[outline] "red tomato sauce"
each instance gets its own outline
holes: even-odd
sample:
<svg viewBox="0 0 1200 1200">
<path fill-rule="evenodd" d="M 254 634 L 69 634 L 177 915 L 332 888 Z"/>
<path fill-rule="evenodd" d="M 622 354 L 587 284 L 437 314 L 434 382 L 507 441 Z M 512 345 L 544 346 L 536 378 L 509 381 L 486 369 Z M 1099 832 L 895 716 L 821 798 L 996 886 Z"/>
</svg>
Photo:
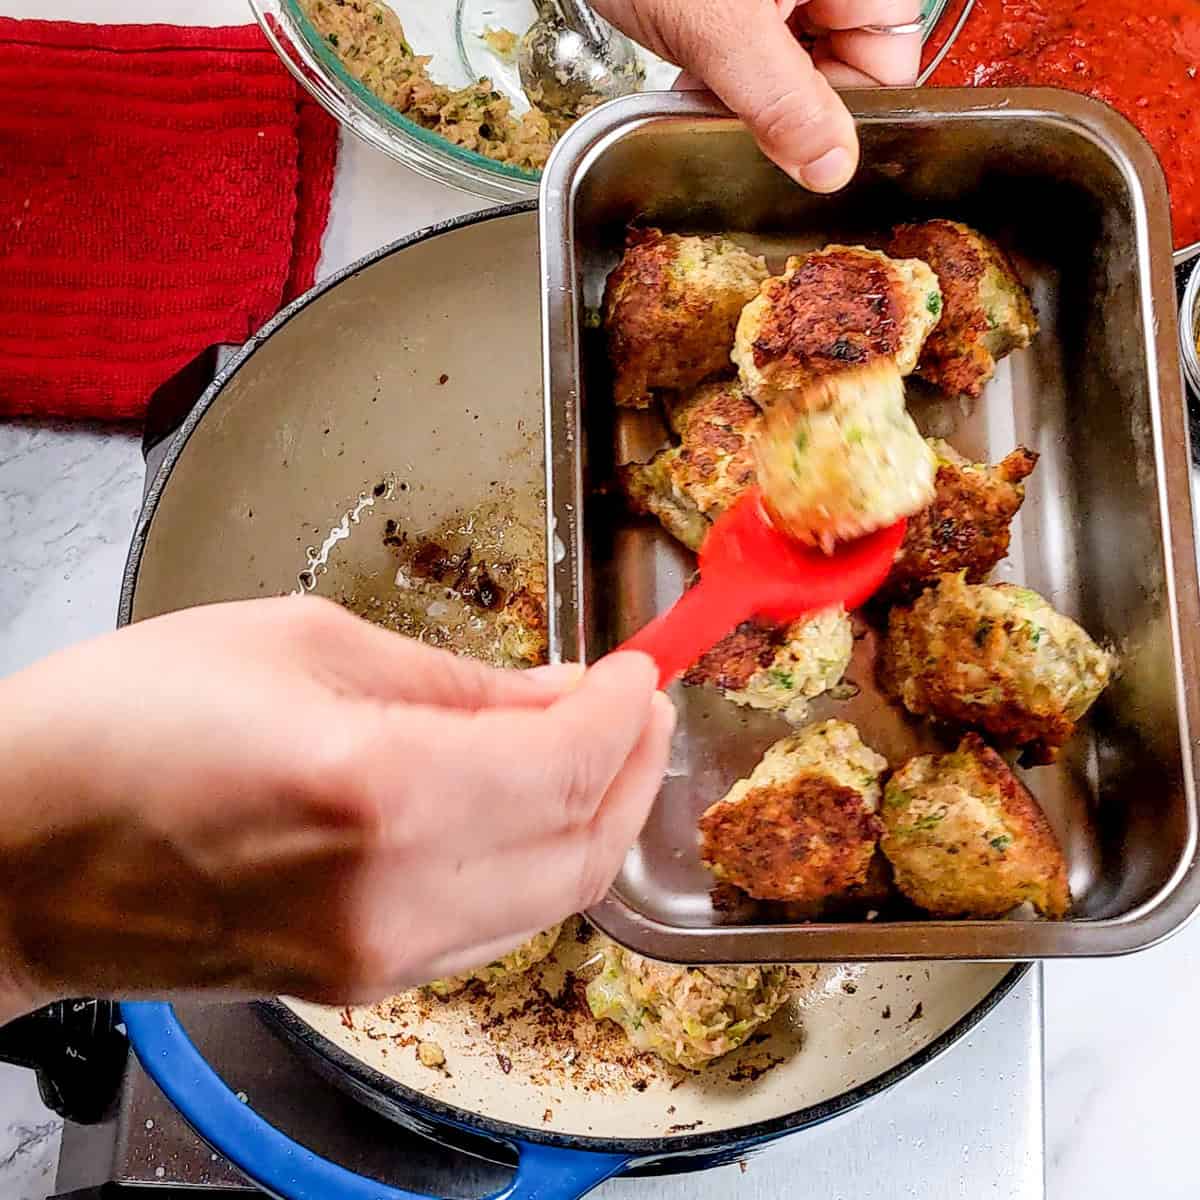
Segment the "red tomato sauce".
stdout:
<svg viewBox="0 0 1200 1200">
<path fill-rule="evenodd" d="M 1131 120 L 1153 146 L 1163 166 L 1171 193 L 1175 247 L 1200 241 L 1200 0 L 977 0 L 966 26 L 930 82 L 946 86 L 1055 86 L 1086 94 L 1109 104 Z"/>
</svg>

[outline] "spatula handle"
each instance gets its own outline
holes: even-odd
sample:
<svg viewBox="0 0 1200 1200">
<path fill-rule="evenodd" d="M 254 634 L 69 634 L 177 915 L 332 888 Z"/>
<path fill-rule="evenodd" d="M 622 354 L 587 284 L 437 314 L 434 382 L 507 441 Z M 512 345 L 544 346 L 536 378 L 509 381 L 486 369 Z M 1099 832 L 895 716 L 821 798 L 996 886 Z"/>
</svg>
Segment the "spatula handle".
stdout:
<svg viewBox="0 0 1200 1200">
<path fill-rule="evenodd" d="M 673 607 L 657 617 L 618 648 L 623 651 L 639 651 L 651 657 L 659 667 L 659 686 L 664 689 L 739 625 L 755 614 L 755 598 L 735 587 L 706 585 L 702 578 L 698 583 L 686 591 Z"/>
</svg>

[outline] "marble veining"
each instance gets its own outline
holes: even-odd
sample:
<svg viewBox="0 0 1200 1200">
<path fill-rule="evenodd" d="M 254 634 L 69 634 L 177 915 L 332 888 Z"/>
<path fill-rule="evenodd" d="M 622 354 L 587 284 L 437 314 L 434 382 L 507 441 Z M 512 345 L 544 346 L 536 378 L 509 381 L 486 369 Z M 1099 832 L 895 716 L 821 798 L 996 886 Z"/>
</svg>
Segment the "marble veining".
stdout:
<svg viewBox="0 0 1200 1200">
<path fill-rule="evenodd" d="M 53 1191 L 62 1123 L 42 1107 L 32 1073 L 5 1067 L 0 1077 L 0 1195 L 6 1200 L 42 1200 Z"/>
</svg>

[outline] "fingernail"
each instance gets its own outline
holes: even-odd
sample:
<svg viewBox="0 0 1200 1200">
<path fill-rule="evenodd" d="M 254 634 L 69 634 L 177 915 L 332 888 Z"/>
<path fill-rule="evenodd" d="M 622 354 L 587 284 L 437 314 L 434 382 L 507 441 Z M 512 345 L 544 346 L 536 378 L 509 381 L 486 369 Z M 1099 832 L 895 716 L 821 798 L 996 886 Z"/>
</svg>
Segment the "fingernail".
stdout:
<svg viewBox="0 0 1200 1200">
<path fill-rule="evenodd" d="M 833 148 L 810 163 L 795 167 L 790 173 L 801 185 L 814 192 L 827 193 L 836 191 L 848 183 L 854 173 L 854 161 L 850 153 L 841 146 Z"/>
<path fill-rule="evenodd" d="M 678 719 L 678 712 L 668 695 L 663 692 L 657 692 L 653 699 L 653 703 L 659 713 L 669 720 L 670 734 L 674 733 Z"/>
<path fill-rule="evenodd" d="M 584 676 L 586 668 L 582 664 L 574 663 L 559 663 L 530 669 L 524 673 L 536 681 L 559 685 L 564 687 L 573 686 L 579 683 Z"/>
</svg>

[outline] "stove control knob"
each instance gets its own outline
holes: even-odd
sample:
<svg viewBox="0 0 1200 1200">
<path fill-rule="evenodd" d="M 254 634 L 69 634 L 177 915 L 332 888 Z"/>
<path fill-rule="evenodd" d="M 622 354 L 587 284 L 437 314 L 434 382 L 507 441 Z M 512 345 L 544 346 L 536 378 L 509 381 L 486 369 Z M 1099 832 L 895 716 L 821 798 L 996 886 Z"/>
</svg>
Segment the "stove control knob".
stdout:
<svg viewBox="0 0 1200 1200">
<path fill-rule="evenodd" d="M 79 1124 L 101 1124 L 112 1112 L 123 1078 L 129 1051 L 116 1002 L 79 999 L 58 1002 L 0 1028 L 0 1060 L 35 1070 L 43 1102 L 60 1116 Z"/>
</svg>

